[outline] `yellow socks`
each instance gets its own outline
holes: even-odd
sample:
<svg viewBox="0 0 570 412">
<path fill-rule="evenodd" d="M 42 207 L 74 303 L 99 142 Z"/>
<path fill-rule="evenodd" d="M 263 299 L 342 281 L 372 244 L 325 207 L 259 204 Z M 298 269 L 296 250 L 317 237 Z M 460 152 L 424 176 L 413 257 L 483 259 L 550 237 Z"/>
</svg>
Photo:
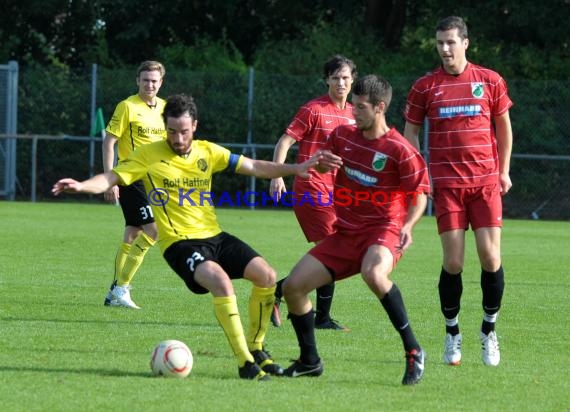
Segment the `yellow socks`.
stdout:
<svg viewBox="0 0 570 412">
<path fill-rule="evenodd" d="M 250 351 L 261 350 L 263 345 L 274 303 L 275 286 L 270 288 L 262 288 L 255 286 L 253 286 L 250 297 L 248 307 L 250 323 L 247 334 L 247 343 Z"/>
<path fill-rule="evenodd" d="M 128 254 L 124 259 L 124 263 L 122 268 L 118 273 L 118 279 L 117 284 L 120 286 L 124 286 L 129 284 L 140 266 L 147 252 L 156 242 L 144 232 L 141 232 L 133 242 L 131 246 Z M 125 244 L 120 247 L 122 249 Z"/>
<path fill-rule="evenodd" d="M 213 297 L 215 315 L 223 330 L 234 353 L 238 360 L 238 364 L 240 367 L 244 365 L 246 361 L 255 362 L 249 351 L 246 341 L 238 309 L 236 295 L 224 297 Z"/>
<path fill-rule="evenodd" d="M 115 262 L 115 266 L 114 281 L 118 280 L 121 272 L 123 268 L 127 257 L 131 248 L 131 245 L 127 243 L 122 243 L 119 248 L 116 255 Z"/>
</svg>

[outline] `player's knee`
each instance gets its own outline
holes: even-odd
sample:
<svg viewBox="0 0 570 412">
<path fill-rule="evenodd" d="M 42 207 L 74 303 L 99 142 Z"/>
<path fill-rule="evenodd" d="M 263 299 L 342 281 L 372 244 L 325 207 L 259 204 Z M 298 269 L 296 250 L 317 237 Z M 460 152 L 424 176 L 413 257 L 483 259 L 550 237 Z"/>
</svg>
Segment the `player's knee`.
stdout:
<svg viewBox="0 0 570 412">
<path fill-rule="evenodd" d="M 260 277 L 259 281 L 265 285 L 265 287 L 271 287 L 275 285 L 277 280 L 277 275 L 275 270 L 268 264 L 265 261 L 264 264 L 259 265 L 259 277 Z"/>
<path fill-rule="evenodd" d="M 500 256 L 499 256 L 495 254 L 487 254 L 480 257 L 480 261 L 482 269 L 488 272 L 495 272 L 499 269 L 501 265 L 501 261 Z"/>
<path fill-rule="evenodd" d="M 391 288 L 393 283 L 389 278 L 390 273 L 387 271 L 372 271 L 363 270 L 361 274 L 364 281 L 371 291 L 375 294 L 380 297 L 384 296 Z"/>
<path fill-rule="evenodd" d="M 443 265 L 444 268 L 447 273 L 452 274 L 457 274 L 463 271 L 463 261 L 460 259 L 446 259 L 446 260 Z"/>
<path fill-rule="evenodd" d="M 292 277 L 290 274 L 285 280 L 282 285 L 283 296 L 285 297 L 286 301 L 294 297 L 302 296 L 308 293 L 307 291 L 308 287 L 304 283 L 302 278 Z"/>
<path fill-rule="evenodd" d="M 275 285 L 277 281 L 277 276 L 276 272 L 273 268 L 269 266 L 265 274 L 265 278 L 268 284 L 273 285 Z"/>
<path fill-rule="evenodd" d="M 141 232 L 140 228 L 129 226 L 125 229 L 123 241 L 127 243 L 131 245 Z"/>
<path fill-rule="evenodd" d="M 253 279 L 251 279 L 254 284 L 259 287 L 264 288 L 270 288 L 275 286 L 276 284 L 276 279 L 275 275 L 272 275 L 272 272 L 268 271 L 262 271 L 264 272 L 260 272 L 258 276 L 257 276 Z"/>
<path fill-rule="evenodd" d="M 255 285 L 259 287 L 267 288 L 275 286 L 277 277 L 275 270 L 261 257 L 256 257 L 250 261 L 245 268 L 243 277 L 251 282 Z"/>
<path fill-rule="evenodd" d="M 158 233 L 157 228 L 155 224 L 148 224 L 150 225 L 145 225 L 144 224 L 143 229 L 146 235 L 150 237 L 152 240 L 156 241 L 158 237 Z"/>
</svg>

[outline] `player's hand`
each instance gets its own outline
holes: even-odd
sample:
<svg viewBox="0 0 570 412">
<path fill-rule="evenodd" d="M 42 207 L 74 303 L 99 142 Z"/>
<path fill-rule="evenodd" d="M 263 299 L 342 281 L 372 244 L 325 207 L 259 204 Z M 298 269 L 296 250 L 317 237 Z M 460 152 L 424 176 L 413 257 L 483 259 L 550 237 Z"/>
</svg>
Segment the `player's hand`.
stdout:
<svg viewBox="0 0 570 412">
<path fill-rule="evenodd" d="M 412 233 L 412 229 L 411 227 L 404 224 L 401 229 L 400 232 L 400 243 L 396 248 L 399 252 L 403 252 L 409 248 L 413 242 Z"/>
<path fill-rule="evenodd" d="M 328 150 L 319 150 L 313 155 L 311 159 L 316 158 L 317 162 L 315 167 L 317 171 L 321 172 L 327 172 L 331 170 L 340 168 L 342 165 L 342 158 Z"/>
<path fill-rule="evenodd" d="M 501 195 L 504 195 L 508 193 L 512 186 L 512 182 L 508 173 L 501 173 L 499 176 L 499 180 L 501 192 Z"/>
<path fill-rule="evenodd" d="M 327 150 L 319 150 L 312 155 L 309 159 L 302 163 L 297 165 L 299 170 L 296 174 L 304 178 L 310 178 L 309 169 L 314 168 L 320 173 L 326 172 L 332 169 L 336 169 L 342 165 L 342 161 L 340 157 Z"/>
<path fill-rule="evenodd" d="M 319 160 L 319 156 L 315 154 L 309 158 L 309 159 L 302 163 L 296 164 L 297 170 L 296 174 L 301 177 L 305 179 L 309 179 L 310 175 L 309 170 L 317 166 Z"/>
<path fill-rule="evenodd" d="M 278 202 L 281 199 L 282 195 L 286 193 L 287 192 L 285 184 L 283 178 L 279 178 L 271 179 L 270 184 L 269 192 L 273 197 L 273 194 Z"/>
<path fill-rule="evenodd" d="M 104 199 L 109 203 L 113 204 L 117 204 L 118 203 L 119 195 L 119 191 L 118 186 L 115 185 L 108 190 L 104 193 Z"/>
<path fill-rule="evenodd" d="M 56 196 L 63 192 L 72 193 L 77 193 L 81 192 L 82 188 L 82 184 L 74 179 L 68 178 L 64 178 L 55 183 L 52 189 L 52 193 Z"/>
</svg>

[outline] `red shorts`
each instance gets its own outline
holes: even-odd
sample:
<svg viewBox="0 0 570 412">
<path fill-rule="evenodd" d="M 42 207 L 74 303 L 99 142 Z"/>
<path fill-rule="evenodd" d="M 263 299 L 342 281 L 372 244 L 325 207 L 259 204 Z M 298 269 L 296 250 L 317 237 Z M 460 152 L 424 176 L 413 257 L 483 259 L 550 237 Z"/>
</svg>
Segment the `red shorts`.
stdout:
<svg viewBox="0 0 570 412">
<path fill-rule="evenodd" d="M 333 276 L 333 280 L 338 281 L 349 277 L 361 272 L 361 265 L 365 254 L 370 246 L 375 245 L 381 245 L 386 247 L 391 251 L 394 261 L 394 267 L 402 255 L 400 250 L 396 250 L 400 243 L 400 230 L 398 227 L 388 226 L 386 227 L 374 227 L 364 231 L 355 233 L 337 232 L 329 236 L 310 250 L 308 253 L 317 259 L 331 271 Z"/>
<path fill-rule="evenodd" d="M 295 192 L 293 209 L 302 230 L 308 242 L 317 242 L 336 231 L 333 227 L 336 220 L 336 214 L 334 205 L 331 198 L 330 200 L 327 192 L 317 195 L 309 192 L 299 193 Z"/>
<path fill-rule="evenodd" d="M 447 231 L 457 229 L 462 229 L 467 230 L 470 226 L 474 230 L 484 227 L 502 227 L 502 202 L 499 183 L 480 187 L 468 188 L 450 188 L 434 189 L 433 196 L 439 234 Z"/>
</svg>

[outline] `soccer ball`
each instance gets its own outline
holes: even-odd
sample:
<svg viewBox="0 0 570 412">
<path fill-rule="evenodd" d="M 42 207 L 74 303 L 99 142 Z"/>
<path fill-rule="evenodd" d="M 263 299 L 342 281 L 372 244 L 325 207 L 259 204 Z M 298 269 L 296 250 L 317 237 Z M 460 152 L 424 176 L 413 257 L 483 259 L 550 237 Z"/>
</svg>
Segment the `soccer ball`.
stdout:
<svg viewBox="0 0 570 412">
<path fill-rule="evenodd" d="M 191 372 L 193 365 L 193 356 L 191 351 L 185 343 L 177 340 L 166 340 L 159 343 L 154 349 L 151 358 L 150 365 L 153 375 L 160 376 L 182 378 L 187 377 Z"/>
</svg>

